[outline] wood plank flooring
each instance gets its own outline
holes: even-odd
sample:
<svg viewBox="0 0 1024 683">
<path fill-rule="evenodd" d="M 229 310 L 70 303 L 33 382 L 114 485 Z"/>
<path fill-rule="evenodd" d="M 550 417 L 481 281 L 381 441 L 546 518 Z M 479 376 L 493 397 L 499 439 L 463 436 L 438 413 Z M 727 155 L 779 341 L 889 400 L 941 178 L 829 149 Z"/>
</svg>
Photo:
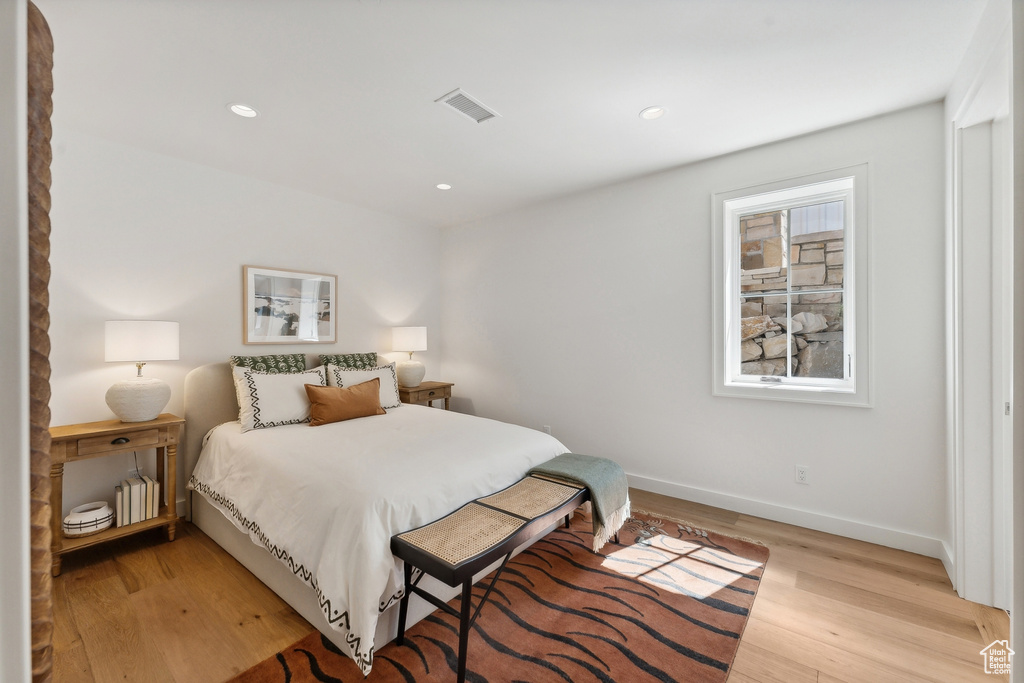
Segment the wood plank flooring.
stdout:
<svg viewBox="0 0 1024 683">
<path fill-rule="evenodd" d="M 967 682 L 1008 680 L 985 674 L 980 650 L 992 641 L 1010 637 L 1007 613 L 958 599 L 939 560 L 632 489 L 632 507 L 766 544 L 772 552 L 730 678 L 731 683 L 820 683 L 902 681 Z M 62 574 L 54 580 L 54 683 L 133 681 L 191 683 L 218 683 L 268 657 L 305 635 L 312 627 L 196 527 L 181 522 L 175 542 L 169 543 L 159 529 L 65 556 Z"/>
</svg>

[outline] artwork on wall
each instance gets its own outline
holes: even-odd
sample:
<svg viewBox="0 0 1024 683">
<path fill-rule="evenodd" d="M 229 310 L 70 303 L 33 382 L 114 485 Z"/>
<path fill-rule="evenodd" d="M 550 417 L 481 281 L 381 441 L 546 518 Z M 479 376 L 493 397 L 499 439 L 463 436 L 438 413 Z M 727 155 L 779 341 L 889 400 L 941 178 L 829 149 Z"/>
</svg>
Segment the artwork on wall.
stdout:
<svg viewBox="0 0 1024 683">
<path fill-rule="evenodd" d="M 250 344 L 334 343 L 336 339 L 335 309 L 337 276 L 250 266 L 243 266 L 243 343 Z"/>
</svg>

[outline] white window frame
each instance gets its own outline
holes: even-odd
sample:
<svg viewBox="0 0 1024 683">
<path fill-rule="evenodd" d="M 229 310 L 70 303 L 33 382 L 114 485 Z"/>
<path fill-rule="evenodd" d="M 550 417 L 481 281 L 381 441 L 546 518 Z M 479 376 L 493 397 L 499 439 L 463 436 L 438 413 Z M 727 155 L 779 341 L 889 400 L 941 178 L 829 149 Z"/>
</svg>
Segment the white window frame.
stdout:
<svg viewBox="0 0 1024 683">
<path fill-rule="evenodd" d="M 862 165 L 716 194 L 712 197 L 714 259 L 713 274 L 713 349 L 714 395 L 870 407 L 870 351 L 868 225 L 868 168 Z M 758 375 L 740 374 L 740 216 L 837 200 L 844 200 L 844 352 L 847 356 L 844 379 L 783 377 L 766 381 Z"/>
</svg>

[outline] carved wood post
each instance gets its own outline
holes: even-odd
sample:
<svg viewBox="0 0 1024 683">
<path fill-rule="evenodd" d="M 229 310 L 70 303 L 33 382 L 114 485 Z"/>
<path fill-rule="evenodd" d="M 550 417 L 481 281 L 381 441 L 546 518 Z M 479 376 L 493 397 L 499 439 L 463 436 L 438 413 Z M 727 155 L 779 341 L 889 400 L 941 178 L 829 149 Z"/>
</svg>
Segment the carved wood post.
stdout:
<svg viewBox="0 0 1024 683">
<path fill-rule="evenodd" d="M 52 35 L 46 21 L 36 6 L 29 1 L 27 8 L 28 39 L 27 44 L 29 241 L 30 422 L 31 578 L 31 640 L 33 681 L 46 683 L 52 679 L 52 640 L 53 632 L 51 558 L 50 461 L 49 407 L 50 391 L 48 288 L 50 273 L 50 193 L 51 134 L 53 45 Z"/>
</svg>

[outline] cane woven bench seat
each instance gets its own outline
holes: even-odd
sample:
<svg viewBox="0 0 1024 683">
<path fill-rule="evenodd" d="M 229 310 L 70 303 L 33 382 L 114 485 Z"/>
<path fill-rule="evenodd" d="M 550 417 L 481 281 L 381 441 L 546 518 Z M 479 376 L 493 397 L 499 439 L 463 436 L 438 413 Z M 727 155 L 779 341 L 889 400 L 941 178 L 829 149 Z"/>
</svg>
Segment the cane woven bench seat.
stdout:
<svg viewBox="0 0 1024 683">
<path fill-rule="evenodd" d="M 499 575 L 514 551 L 545 531 L 557 521 L 568 516 L 577 507 L 589 499 L 588 488 L 531 475 L 503 490 L 471 502 L 437 521 L 391 537 L 392 553 L 405 562 L 405 593 L 401 599 L 397 643 L 403 644 L 409 596 L 414 593 L 460 618 L 458 683 L 465 681 L 468 631 L 496 582 L 496 576 L 478 603 L 475 614 L 470 617 L 473 576 L 503 557 Z M 423 575 L 429 575 L 451 586 L 462 585 L 461 610 L 457 610 L 417 585 Z M 421 572 L 414 577 L 413 568 Z"/>
<path fill-rule="evenodd" d="M 528 520 L 535 519 L 559 507 L 579 493 L 581 487 L 559 482 L 554 482 L 549 479 L 531 475 L 525 478 L 508 488 L 486 497 L 480 498 L 476 502 Z"/>
<path fill-rule="evenodd" d="M 457 566 L 487 550 L 519 530 L 527 521 L 522 519 L 474 502 L 465 506 L 437 521 L 401 535 L 401 540 L 437 557 L 452 566 Z"/>
<path fill-rule="evenodd" d="M 528 476 L 506 489 L 471 502 L 437 521 L 394 536 L 391 542 L 392 553 L 404 561 L 453 587 L 462 583 L 472 575 L 540 533 L 548 526 L 587 500 L 587 489 L 532 476 Z"/>
</svg>

